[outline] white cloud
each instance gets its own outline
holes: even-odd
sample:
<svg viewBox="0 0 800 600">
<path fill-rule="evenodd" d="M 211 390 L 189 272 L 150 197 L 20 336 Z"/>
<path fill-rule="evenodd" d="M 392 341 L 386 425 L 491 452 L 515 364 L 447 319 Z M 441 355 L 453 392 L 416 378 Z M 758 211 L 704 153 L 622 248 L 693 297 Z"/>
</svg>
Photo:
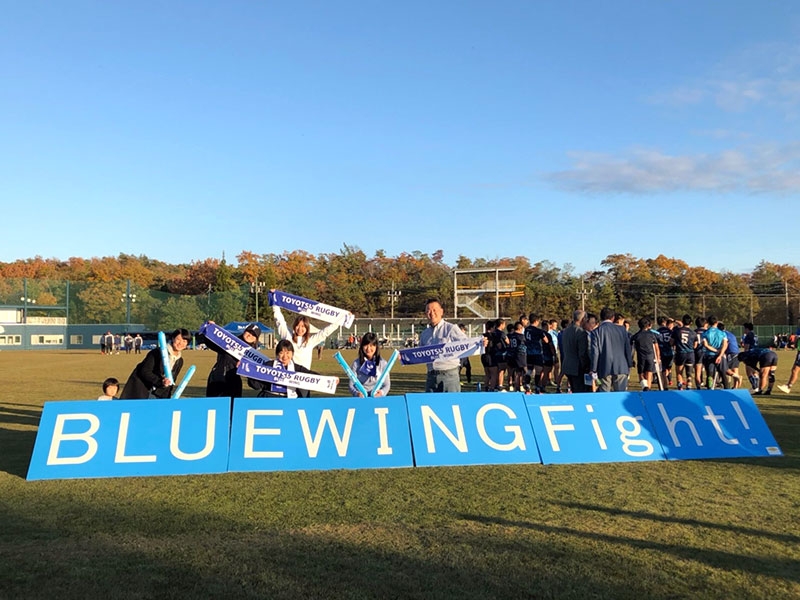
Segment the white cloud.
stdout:
<svg viewBox="0 0 800 600">
<path fill-rule="evenodd" d="M 592 193 L 623 193 L 638 194 L 685 191 L 771 193 L 793 194 L 800 193 L 800 143 L 786 144 L 766 144 L 716 153 L 685 155 L 670 155 L 658 150 L 637 148 L 624 155 L 614 155 L 603 153 L 577 152 L 570 153 L 573 163 L 569 169 L 544 174 L 545 179 L 565 190 Z"/>
<path fill-rule="evenodd" d="M 750 47 L 724 63 L 712 69 L 705 77 L 651 94 L 648 98 L 650 102 L 674 107 L 699 105 L 711 101 L 719 108 L 727 112 L 742 112 L 756 107 L 773 109 L 784 113 L 788 118 L 794 118 L 800 103 L 800 44 L 770 43 Z"/>
</svg>

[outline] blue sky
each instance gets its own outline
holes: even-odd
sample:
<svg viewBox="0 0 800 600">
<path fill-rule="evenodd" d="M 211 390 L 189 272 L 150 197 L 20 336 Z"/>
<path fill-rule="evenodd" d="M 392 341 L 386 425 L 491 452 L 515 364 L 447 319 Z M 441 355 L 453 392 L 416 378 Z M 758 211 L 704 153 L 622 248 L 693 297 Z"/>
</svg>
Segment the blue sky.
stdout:
<svg viewBox="0 0 800 600">
<path fill-rule="evenodd" d="M 224 256 L 231 262 L 243 250 L 263 254 L 301 249 L 314 253 L 337 252 L 347 243 L 371 254 L 444 250 L 444 260 L 514 256 L 572 264 L 577 272 L 596 269 L 608 254 L 628 252 L 643 259 L 663 254 L 716 270 L 749 271 L 761 260 L 800 265 L 797 230 L 800 177 L 800 3 L 793 1 L 505 1 L 297 1 L 0 1 L 0 199 L 3 228 L 0 262 L 37 256 L 60 258 L 139 254 L 174 263 Z"/>
</svg>

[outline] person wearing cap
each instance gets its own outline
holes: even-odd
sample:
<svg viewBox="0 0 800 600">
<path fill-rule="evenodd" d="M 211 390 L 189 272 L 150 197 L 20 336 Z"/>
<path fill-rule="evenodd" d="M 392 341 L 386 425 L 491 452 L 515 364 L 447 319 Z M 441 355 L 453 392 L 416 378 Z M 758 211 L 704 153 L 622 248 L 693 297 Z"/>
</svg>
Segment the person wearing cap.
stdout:
<svg viewBox="0 0 800 600">
<path fill-rule="evenodd" d="M 237 373 L 238 360 L 217 346 L 211 340 L 205 339 L 209 348 L 217 352 L 217 359 L 208 376 L 206 392 L 206 397 L 242 397 L 243 389 L 242 379 Z M 245 343 L 253 348 L 257 348 L 262 331 L 256 323 L 249 323 L 238 337 Z"/>
</svg>

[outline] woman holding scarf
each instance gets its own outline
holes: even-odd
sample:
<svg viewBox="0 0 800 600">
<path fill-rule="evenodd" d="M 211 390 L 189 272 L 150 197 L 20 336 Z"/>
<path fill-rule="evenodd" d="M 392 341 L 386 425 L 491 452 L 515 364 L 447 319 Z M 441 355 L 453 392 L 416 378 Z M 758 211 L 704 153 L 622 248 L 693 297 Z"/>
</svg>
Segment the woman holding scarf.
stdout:
<svg viewBox="0 0 800 600">
<path fill-rule="evenodd" d="M 294 363 L 307 369 L 311 368 L 312 357 L 314 348 L 325 341 L 327 337 L 343 324 L 344 318 L 336 322 L 331 323 L 312 334 L 310 321 L 307 316 L 298 314 L 295 319 L 290 330 L 279 306 L 273 303 L 272 308 L 278 334 L 281 339 L 291 341 L 294 349 Z M 271 288 L 270 293 L 274 294 L 276 290 Z"/>
<path fill-rule="evenodd" d="M 294 348 L 292 344 L 289 340 L 281 340 L 276 347 L 276 359 L 268 362 L 266 366 L 283 371 L 313 374 L 318 376 L 318 373 L 312 371 L 294 362 Z M 307 398 L 311 394 L 308 390 L 281 385 L 274 383 L 248 378 L 248 384 L 251 388 L 259 391 L 258 397 L 275 397 L 298 398 Z"/>
<path fill-rule="evenodd" d="M 384 379 L 379 390 L 373 391 L 378 379 L 388 365 L 387 361 L 380 357 L 380 351 L 377 334 L 368 331 L 361 339 L 357 359 L 353 361 L 351 367 L 366 391 L 375 397 L 382 397 L 388 395 L 390 388 L 390 378 L 388 374 Z M 348 385 L 352 396 L 363 397 L 362 393 L 357 390 L 351 380 Z"/>
</svg>

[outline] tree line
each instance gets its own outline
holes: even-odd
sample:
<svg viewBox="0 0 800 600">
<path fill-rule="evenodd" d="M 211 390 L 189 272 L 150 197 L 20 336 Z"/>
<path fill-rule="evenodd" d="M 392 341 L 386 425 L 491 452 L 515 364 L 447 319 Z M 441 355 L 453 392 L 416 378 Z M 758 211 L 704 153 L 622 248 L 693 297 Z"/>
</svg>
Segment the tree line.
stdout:
<svg viewBox="0 0 800 600">
<path fill-rule="evenodd" d="M 351 310 L 358 318 L 386 318 L 392 312 L 396 318 L 422 318 L 425 298 L 439 296 L 452 315 L 453 291 L 453 270 L 508 268 L 501 278 L 515 281 L 515 291 L 502 294 L 499 312 L 512 318 L 533 311 L 550 318 L 564 318 L 578 306 L 595 313 L 603 306 L 611 306 L 634 321 L 642 315 L 706 315 L 712 313 L 732 324 L 751 320 L 758 324 L 793 324 L 800 313 L 800 274 L 796 266 L 760 261 L 750 273 L 718 272 L 661 255 L 645 259 L 626 254 L 612 254 L 603 259 L 599 270 L 576 274 L 569 263 L 560 267 L 548 260 L 533 262 L 523 256 L 486 259 L 459 256 L 454 265 L 445 264 L 441 249 L 429 255 L 418 251 L 391 256 L 379 249 L 370 258 L 358 247 L 345 245 L 338 253 L 313 254 L 300 250 L 262 254 L 247 251 L 237 255 L 235 265 L 223 259 L 208 258 L 185 264 L 170 264 L 144 257 L 121 254 L 117 257 L 56 259 L 34 258 L 0 264 L 0 303 L 13 306 L 28 298 L 27 309 L 46 315 L 48 308 L 69 305 L 71 323 L 134 322 L 165 328 L 212 319 L 220 322 L 254 319 L 258 300 L 261 318 L 265 321 L 266 290 L 276 288 Z M 494 278 L 493 273 L 466 274 L 458 274 L 457 286 L 475 288 Z M 485 308 L 494 309 L 494 294 Z"/>
</svg>

